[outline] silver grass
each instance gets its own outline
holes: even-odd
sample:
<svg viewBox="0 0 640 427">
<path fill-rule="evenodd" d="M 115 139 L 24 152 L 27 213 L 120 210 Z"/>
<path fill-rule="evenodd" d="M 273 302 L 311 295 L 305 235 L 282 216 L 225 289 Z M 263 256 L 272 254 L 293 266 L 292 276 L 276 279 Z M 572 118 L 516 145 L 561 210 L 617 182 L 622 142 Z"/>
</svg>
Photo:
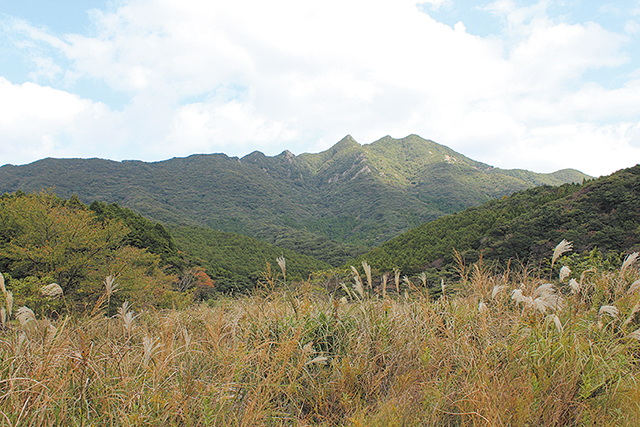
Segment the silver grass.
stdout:
<svg viewBox="0 0 640 427">
<path fill-rule="evenodd" d="M 522 289 L 517 289 L 513 291 L 512 290 L 511 296 L 512 300 L 513 300 L 517 303 L 522 303 L 526 305 L 531 303 L 532 302 L 531 297 L 524 297 Z"/>
<path fill-rule="evenodd" d="M 639 288 L 640 290 L 640 279 L 632 283 L 627 293 L 630 294 L 637 291 Z"/>
<path fill-rule="evenodd" d="M 555 325 L 558 332 L 561 333 L 563 332 L 563 326 L 559 318 L 556 314 L 552 314 L 547 316 L 547 321 L 553 321 Z"/>
<path fill-rule="evenodd" d="M 46 341 L 50 343 L 54 340 L 58 332 L 58 329 L 53 325 L 49 323 L 46 329 Z"/>
<path fill-rule="evenodd" d="M 53 298 L 55 298 L 61 295 L 63 295 L 63 291 L 61 287 L 56 283 L 52 283 L 48 285 L 43 285 L 41 288 L 41 292 L 43 296 Z"/>
<path fill-rule="evenodd" d="M 24 326 L 28 324 L 28 323 L 32 321 L 36 321 L 35 315 L 33 311 L 27 307 L 23 306 L 18 309 L 16 313 L 16 317 L 22 326 Z"/>
<path fill-rule="evenodd" d="M 533 300 L 533 307 L 537 310 L 541 312 L 542 314 L 546 314 L 546 310 L 548 307 L 548 305 L 543 298 L 539 297 Z"/>
<path fill-rule="evenodd" d="M 478 306 L 478 311 L 480 314 L 484 314 L 488 313 L 489 310 L 487 306 L 484 302 L 481 301 Z"/>
<path fill-rule="evenodd" d="M 318 356 L 313 359 L 307 362 L 306 365 L 315 364 L 324 364 L 328 359 L 327 357 L 323 356 Z"/>
<path fill-rule="evenodd" d="M 7 318 L 6 310 L 3 306 L 1 309 L 0 307 L 0 319 L 2 326 L 3 330 L 4 329 L 6 324 Z"/>
<path fill-rule="evenodd" d="M 559 275 L 559 279 L 562 283 L 571 273 L 571 271 L 568 267 L 564 266 L 560 269 Z"/>
<path fill-rule="evenodd" d="M 383 299 L 386 299 L 386 291 L 388 279 L 388 273 L 384 273 L 382 277 L 382 285 Z"/>
<path fill-rule="evenodd" d="M 553 267 L 553 266 L 558 258 L 563 254 L 571 250 L 572 250 L 572 242 L 568 242 L 568 241 L 564 239 L 555 247 L 554 252 L 552 258 L 552 262 L 551 266 Z"/>
<path fill-rule="evenodd" d="M 354 289 L 357 291 L 361 298 L 364 298 L 364 290 L 361 278 L 357 270 L 354 266 L 350 266 L 353 272 L 354 278 Z"/>
<path fill-rule="evenodd" d="M 541 297 L 545 304 L 547 308 L 548 308 L 559 311 L 560 309 L 561 311 L 564 306 L 564 300 L 559 296 L 555 294 L 552 294 Z"/>
<path fill-rule="evenodd" d="M 302 352 L 306 354 L 312 353 L 314 351 L 313 348 L 313 342 L 310 342 L 308 343 L 302 347 Z"/>
<path fill-rule="evenodd" d="M 185 343 L 185 347 L 188 348 L 190 347 L 191 341 L 192 341 L 191 336 L 186 328 L 185 327 L 182 331 L 182 333 Z"/>
<path fill-rule="evenodd" d="M 632 322 L 635 316 L 640 310 L 640 303 L 638 303 L 633 307 L 632 311 L 625 322 L 623 323 L 622 327 L 624 327 L 628 325 L 628 324 Z"/>
<path fill-rule="evenodd" d="M 281 270 L 283 275 L 283 278 L 286 282 L 286 261 L 284 257 L 285 256 L 281 256 L 276 259 L 276 260 Z"/>
<path fill-rule="evenodd" d="M 7 291 L 5 287 L 5 281 L 3 276 L 1 272 L 0 275 L 0 288 L 2 291 L 4 295 L 5 293 L 6 295 Z"/>
<path fill-rule="evenodd" d="M 573 294 L 579 294 L 581 289 L 581 284 L 574 279 L 571 279 L 569 283 L 570 287 Z"/>
<path fill-rule="evenodd" d="M 8 317 L 10 317 L 12 312 L 13 302 L 14 302 L 13 295 L 11 291 L 7 291 L 5 294 L 5 296 L 7 312 Z"/>
<path fill-rule="evenodd" d="M 555 289 L 553 288 L 553 284 L 544 284 L 540 286 L 534 291 L 533 297 L 546 297 L 546 296 L 555 294 Z"/>
<path fill-rule="evenodd" d="M 427 277 L 426 272 L 421 272 L 419 276 L 418 276 L 422 284 L 422 286 L 426 288 L 427 284 Z"/>
<path fill-rule="evenodd" d="M 21 331 L 18 336 L 17 345 L 16 351 L 15 352 L 16 356 L 19 356 L 26 341 L 28 344 L 28 340 L 26 334 L 22 331 Z"/>
<path fill-rule="evenodd" d="M 507 286 L 505 285 L 495 285 L 492 291 L 492 293 L 491 298 L 494 299 L 500 293 L 506 289 L 507 289 Z"/>
<path fill-rule="evenodd" d="M 153 356 L 156 351 L 160 346 L 160 344 L 157 344 L 159 338 L 151 338 L 146 334 L 142 341 L 144 353 L 144 364 L 147 365 L 150 360 Z"/>
<path fill-rule="evenodd" d="M 625 271 L 626 270 L 631 267 L 631 266 L 637 259 L 639 255 L 639 253 L 638 252 L 634 252 L 626 257 L 621 267 L 620 271 L 620 275 L 623 275 Z"/>
<path fill-rule="evenodd" d="M 341 297 L 339 301 L 340 301 L 341 304 L 347 304 L 348 301 L 346 297 L 344 296 L 342 297 Z"/>
<path fill-rule="evenodd" d="M 628 337 L 634 339 L 638 341 L 640 341 L 640 329 L 637 329 L 629 334 Z"/>
<path fill-rule="evenodd" d="M 107 296 L 108 297 L 112 296 L 118 289 L 118 284 L 114 283 L 115 282 L 115 278 L 110 275 L 106 277 L 104 282 Z"/>
<path fill-rule="evenodd" d="M 118 307 L 118 313 L 117 315 L 121 320 L 126 331 L 128 336 L 131 336 L 133 329 L 134 325 L 134 321 L 137 316 L 134 316 L 134 312 L 130 310 L 130 305 L 126 300 L 119 309 Z"/>
<path fill-rule="evenodd" d="M 544 306 L 545 310 L 548 309 L 561 310 L 564 306 L 564 302 L 562 298 L 556 294 L 555 290 L 552 284 L 544 284 L 535 289 L 533 297 L 535 298 L 534 305 L 540 310 L 541 305 Z"/>
<path fill-rule="evenodd" d="M 372 275 L 371 270 L 371 266 L 365 261 L 363 261 L 362 264 L 363 269 L 367 278 L 367 282 L 369 286 L 370 289 L 373 289 Z"/>
<path fill-rule="evenodd" d="M 606 314 L 614 318 L 617 318 L 619 311 L 615 306 L 609 305 L 605 305 L 600 308 L 598 315 L 601 316 L 605 314 Z"/>
<path fill-rule="evenodd" d="M 403 282 L 408 288 L 412 288 L 413 286 L 413 285 L 410 280 L 409 277 L 405 275 L 404 277 L 403 275 Z"/>
<path fill-rule="evenodd" d="M 352 296 L 351 292 L 347 286 L 344 282 L 340 282 L 340 284 L 344 291 L 346 292 L 350 299 L 353 299 L 353 294 Z"/>
</svg>

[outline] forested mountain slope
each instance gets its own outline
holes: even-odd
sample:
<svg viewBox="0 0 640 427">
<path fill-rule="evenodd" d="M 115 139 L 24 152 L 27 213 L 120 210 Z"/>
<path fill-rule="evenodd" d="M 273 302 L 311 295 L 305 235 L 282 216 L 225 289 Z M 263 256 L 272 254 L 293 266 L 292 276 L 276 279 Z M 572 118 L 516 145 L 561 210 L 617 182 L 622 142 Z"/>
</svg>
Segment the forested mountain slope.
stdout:
<svg viewBox="0 0 640 427">
<path fill-rule="evenodd" d="M 412 135 L 402 139 L 385 138 L 363 146 L 349 136 L 322 153 L 294 155 L 287 151 L 271 158 L 257 151 L 241 158 L 229 157 L 223 154 L 197 155 L 152 163 L 133 161 L 118 162 L 98 159 L 46 159 L 22 166 L 0 166 L 0 193 L 22 190 L 28 193 L 51 187 L 59 197 L 67 198 L 74 194 L 84 203 L 99 201 L 119 204 L 165 224 L 196 226 L 248 235 L 304 253 L 334 265 L 339 265 L 347 259 L 425 222 L 470 206 L 540 184 L 558 185 L 567 182 L 581 182 L 587 176 L 577 171 L 565 170 L 550 174 L 539 174 L 522 170 L 501 170 L 472 160 L 442 145 Z"/>
<path fill-rule="evenodd" d="M 529 262 L 548 257 L 557 243 L 563 239 L 573 242 L 574 252 L 583 252 L 598 248 L 605 251 L 640 251 L 640 165 L 610 175 L 589 181 L 584 184 L 567 184 L 557 187 L 541 186 L 515 193 L 510 196 L 488 202 L 425 224 L 391 240 L 361 257 L 377 269 L 389 271 L 397 267 L 405 274 L 414 274 L 427 270 L 432 271 L 453 266 L 454 260 L 454 249 L 461 253 L 467 262 L 477 261 L 481 254 L 485 260 L 505 263 L 509 260 L 525 260 Z"/>
</svg>

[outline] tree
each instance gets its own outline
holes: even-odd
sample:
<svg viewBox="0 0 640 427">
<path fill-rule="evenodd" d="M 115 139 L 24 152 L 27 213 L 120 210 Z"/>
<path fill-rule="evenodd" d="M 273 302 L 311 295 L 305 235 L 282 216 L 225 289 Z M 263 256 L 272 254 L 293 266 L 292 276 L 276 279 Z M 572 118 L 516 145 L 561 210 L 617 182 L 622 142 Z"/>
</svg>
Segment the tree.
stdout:
<svg viewBox="0 0 640 427">
<path fill-rule="evenodd" d="M 52 192 L 45 192 L 29 194 L 19 193 L 0 197 L 0 265 L 13 281 L 26 281 L 32 285 L 26 288 L 33 292 L 35 283 L 46 285 L 53 281 L 59 284 L 64 292 L 65 298 L 76 310 L 85 308 L 94 302 L 104 291 L 102 283 L 106 276 L 113 276 L 120 284 L 120 298 L 126 298 L 147 305 L 152 303 L 164 289 L 168 289 L 173 278 L 164 274 L 159 266 L 159 258 L 143 249 L 129 247 L 123 242 L 129 231 L 119 220 L 106 218 L 98 221 L 96 214 L 73 198 L 68 201 L 56 197 Z M 24 294 L 25 299 L 33 296 Z M 14 284 L 20 289 L 19 283 Z"/>
</svg>

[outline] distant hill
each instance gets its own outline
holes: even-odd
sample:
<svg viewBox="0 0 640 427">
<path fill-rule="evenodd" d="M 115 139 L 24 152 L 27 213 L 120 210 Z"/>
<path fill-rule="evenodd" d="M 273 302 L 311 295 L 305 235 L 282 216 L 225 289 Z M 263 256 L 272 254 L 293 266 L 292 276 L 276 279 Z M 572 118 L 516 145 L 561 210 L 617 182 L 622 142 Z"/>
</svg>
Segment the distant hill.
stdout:
<svg viewBox="0 0 640 427">
<path fill-rule="evenodd" d="M 442 145 L 412 135 L 401 139 L 385 137 L 371 144 L 361 145 L 348 136 L 325 152 L 295 156 L 287 151 L 271 158 L 257 151 L 241 158 L 221 154 L 197 155 L 152 163 L 133 161 L 118 162 L 98 159 L 46 159 L 22 166 L 0 166 L 0 193 L 22 190 L 28 193 L 51 187 L 59 197 L 67 198 L 75 194 L 84 204 L 96 201 L 118 204 L 164 224 L 201 227 L 251 236 L 294 250 L 335 266 L 420 224 L 483 202 L 542 184 L 557 185 L 569 182 L 580 182 L 590 177 L 575 170 L 563 170 L 548 175 L 521 170 L 502 170 L 472 160 Z"/>
<path fill-rule="evenodd" d="M 433 271 L 454 266 L 454 248 L 469 262 L 476 262 L 482 254 L 484 260 L 505 263 L 509 260 L 535 261 L 550 257 L 556 244 L 563 239 L 573 242 L 574 252 L 582 252 L 598 248 L 605 251 L 631 252 L 640 250 L 640 165 L 581 184 L 567 184 L 557 187 L 541 186 L 514 193 L 510 196 L 488 202 L 422 225 L 387 242 L 360 258 L 383 272 L 398 268 L 405 274 L 416 274 L 423 271 Z"/>
</svg>

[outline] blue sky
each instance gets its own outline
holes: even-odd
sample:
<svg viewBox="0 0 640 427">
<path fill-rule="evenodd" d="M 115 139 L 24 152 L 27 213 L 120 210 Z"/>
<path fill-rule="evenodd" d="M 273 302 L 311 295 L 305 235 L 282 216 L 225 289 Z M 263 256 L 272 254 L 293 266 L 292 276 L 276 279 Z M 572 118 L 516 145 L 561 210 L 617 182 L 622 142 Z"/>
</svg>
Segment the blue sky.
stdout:
<svg viewBox="0 0 640 427">
<path fill-rule="evenodd" d="M 395 137 L 417 134 L 450 147 L 474 159 L 502 168 L 523 168 L 545 173 L 570 166 L 596 176 L 640 163 L 640 0 L 607 2 L 580 1 L 380 0 L 271 1 L 131 0 L 0 0 L 0 164 L 24 164 L 46 157 L 95 157 L 152 161 L 201 153 L 223 152 L 237 157 L 258 150 L 272 156 L 287 149 L 297 154 L 325 150 L 349 133 L 363 145 L 388 135 Z"/>
</svg>

